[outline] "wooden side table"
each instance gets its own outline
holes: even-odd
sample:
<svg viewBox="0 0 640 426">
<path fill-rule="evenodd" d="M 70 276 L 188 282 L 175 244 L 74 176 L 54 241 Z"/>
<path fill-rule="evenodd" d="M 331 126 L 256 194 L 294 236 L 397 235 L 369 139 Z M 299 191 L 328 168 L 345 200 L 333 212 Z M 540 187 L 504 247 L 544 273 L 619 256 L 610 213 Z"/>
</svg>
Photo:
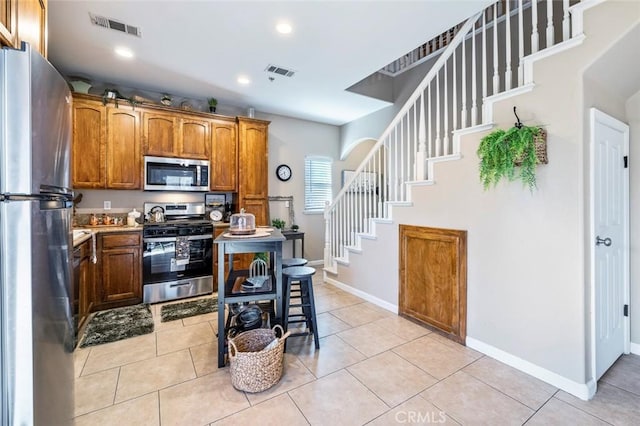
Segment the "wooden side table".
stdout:
<svg viewBox="0 0 640 426">
<path fill-rule="evenodd" d="M 301 252 L 300 257 L 304 257 L 304 232 L 298 231 L 286 230 L 281 232 L 283 236 L 284 236 L 286 240 L 292 240 L 293 248 L 293 253 L 292 257 L 295 258 L 296 256 L 296 240 L 301 240 Z"/>
</svg>

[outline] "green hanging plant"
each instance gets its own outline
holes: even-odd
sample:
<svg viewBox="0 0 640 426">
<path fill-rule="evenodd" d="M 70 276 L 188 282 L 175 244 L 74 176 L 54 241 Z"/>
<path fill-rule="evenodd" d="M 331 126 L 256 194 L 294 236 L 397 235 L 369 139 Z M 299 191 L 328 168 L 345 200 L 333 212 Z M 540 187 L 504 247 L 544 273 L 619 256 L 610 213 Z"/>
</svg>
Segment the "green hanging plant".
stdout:
<svg viewBox="0 0 640 426">
<path fill-rule="evenodd" d="M 539 127 L 524 126 L 518 122 L 515 126 L 506 131 L 501 129 L 496 130 L 483 137 L 476 153 L 480 159 L 480 180 L 485 190 L 496 186 L 499 181 L 504 178 L 510 181 L 519 180 L 532 191 L 536 188 L 536 178 L 535 173 L 537 164 L 546 164 L 546 150 L 545 131 Z"/>
</svg>

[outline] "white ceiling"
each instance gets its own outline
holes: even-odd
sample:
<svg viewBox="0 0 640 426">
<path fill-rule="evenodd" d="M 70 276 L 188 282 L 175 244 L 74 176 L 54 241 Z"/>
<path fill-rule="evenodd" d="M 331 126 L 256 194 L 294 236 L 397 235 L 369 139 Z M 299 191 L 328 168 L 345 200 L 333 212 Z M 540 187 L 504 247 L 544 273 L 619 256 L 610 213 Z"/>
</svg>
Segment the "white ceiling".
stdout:
<svg viewBox="0 0 640 426">
<path fill-rule="evenodd" d="M 220 104 L 246 109 L 249 105 L 260 111 L 340 125 L 380 109 L 388 103 L 344 90 L 424 42 L 470 16 L 492 2 L 487 0 L 357 1 L 223 1 L 129 0 L 123 1 L 49 0 L 49 59 L 63 74 L 88 77 L 94 81 L 195 99 L 217 98 Z M 89 12 L 142 28 L 142 38 L 92 25 L 89 18 Z M 296 70 L 293 78 L 277 77 L 271 82 L 264 70 L 269 63 Z M 127 46 L 135 52 L 134 60 L 119 59 L 112 52 L 116 46 Z M 275 26 L 281 19 L 290 22 L 294 31 L 286 36 L 275 32 Z M 240 74 L 252 79 L 248 86 L 240 86 L 236 80 Z"/>
</svg>

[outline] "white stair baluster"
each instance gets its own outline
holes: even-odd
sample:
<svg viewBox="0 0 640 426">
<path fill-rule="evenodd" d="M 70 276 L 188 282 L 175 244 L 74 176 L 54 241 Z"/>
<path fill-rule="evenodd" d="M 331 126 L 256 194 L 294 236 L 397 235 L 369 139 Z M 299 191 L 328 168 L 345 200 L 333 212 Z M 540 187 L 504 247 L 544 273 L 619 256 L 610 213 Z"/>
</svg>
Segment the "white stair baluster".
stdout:
<svg viewBox="0 0 640 426">
<path fill-rule="evenodd" d="M 563 29 L 563 41 L 569 40 L 570 36 L 570 23 L 569 4 L 569 0 L 563 0 L 563 19 L 562 23 Z"/>
<path fill-rule="evenodd" d="M 448 87 L 448 60 L 444 65 L 444 84 L 443 88 L 444 92 L 444 107 L 443 122 L 444 122 L 443 155 L 447 155 L 449 152 L 449 119 L 448 96 L 449 92 Z"/>
<path fill-rule="evenodd" d="M 440 130 L 441 130 L 440 91 L 440 71 L 436 75 L 436 94 L 434 100 L 436 104 L 435 125 L 436 123 L 435 148 L 435 156 L 438 157 L 441 155 L 441 135 Z"/>
<path fill-rule="evenodd" d="M 466 39 L 463 39 L 462 46 L 462 81 L 461 120 L 461 128 L 467 128 L 467 75 L 466 58 L 467 54 L 466 49 Z"/>
<path fill-rule="evenodd" d="M 475 23 L 472 32 L 472 65 L 471 78 L 472 88 L 471 111 L 471 126 L 477 126 L 477 72 L 476 57 L 477 53 L 476 48 L 476 42 Z"/>
<path fill-rule="evenodd" d="M 523 13 L 524 15 L 523 6 L 523 0 L 518 0 L 518 42 L 519 40 L 518 49 L 518 56 L 519 60 L 518 64 L 518 86 L 522 86 L 523 82 L 523 76 L 524 70 L 523 66 L 524 50 L 524 36 Z"/>
<path fill-rule="evenodd" d="M 416 180 L 422 180 L 429 177 L 426 176 L 426 150 L 427 152 L 426 142 L 427 138 L 426 134 L 425 117 L 426 113 L 425 110 L 424 91 L 420 97 L 420 110 L 418 130 L 418 150 L 416 158 Z"/>
<path fill-rule="evenodd" d="M 498 7 L 499 3 L 495 3 L 493 7 L 494 16 L 493 23 L 493 79 L 492 84 L 493 88 L 492 92 L 495 96 L 499 91 L 500 78 L 498 69 L 499 65 L 498 37 Z"/>
<path fill-rule="evenodd" d="M 482 105 L 480 110 L 481 114 L 481 120 L 484 120 L 485 112 L 484 114 L 485 103 L 485 99 L 487 96 L 488 91 L 487 86 L 488 82 L 487 71 L 488 67 L 487 54 L 486 25 L 486 15 L 487 11 L 485 10 L 482 15 L 482 60 L 481 64 L 482 70 Z"/>
<path fill-rule="evenodd" d="M 452 58 L 453 56 L 453 68 L 452 72 L 453 86 L 453 93 L 452 95 L 453 99 L 453 103 L 451 111 L 452 111 L 452 130 L 454 131 L 458 130 L 458 123 L 457 116 L 458 118 L 457 95 L 457 80 L 458 82 L 457 73 L 457 60 L 456 56 L 457 48 L 453 53 Z"/>
<path fill-rule="evenodd" d="M 538 0 L 532 0 L 532 23 L 531 46 L 531 53 L 536 53 L 539 49 L 539 45 L 538 22 Z M 548 28 L 547 26 L 547 32 Z M 547 35 L 548 36 L 548 31 Z"/>
<path fill-rule="evenodd" d="M 550 47 L 555 44 L 554 35 L 553 11 L 553 0 L 547 0 L 547 21 L 546 36 L 547 40 L 546 43 L 546 47 Z"/>
<path fill-rule="evenodd" d="M 431 84 L 429 84 L 427 92 L 426 103 L 427 101 L 427 109 L 426 111 L 428 123 L 427 132 L 426 142 L 428 147 L 428 158 L 433 158 L 433 143 L 432 120 L 432 107 L 431 88 Z"/>
<path fill-rule="evenodd" d="M 511 43 L 511 27 L 510 4 L 510 0 L 506 0 L 505 27 L 505 91 L 512 89 L 512 68 L 511 64 L 512 60 Z"/>
</svg>

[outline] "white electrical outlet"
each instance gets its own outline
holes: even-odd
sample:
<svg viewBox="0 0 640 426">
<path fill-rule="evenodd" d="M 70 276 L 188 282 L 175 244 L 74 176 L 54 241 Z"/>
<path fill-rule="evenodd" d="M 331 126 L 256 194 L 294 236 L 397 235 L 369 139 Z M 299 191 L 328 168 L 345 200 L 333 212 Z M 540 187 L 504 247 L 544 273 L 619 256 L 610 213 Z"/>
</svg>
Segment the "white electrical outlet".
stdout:
<svg viewBox="0 0 640 426">
<path fill-rule="evenodd" d="M 104 205 L 103 206 L 104 210 L 110 210 L 111 208 L 111 201 L 104 201 Z"/>
</svg>

